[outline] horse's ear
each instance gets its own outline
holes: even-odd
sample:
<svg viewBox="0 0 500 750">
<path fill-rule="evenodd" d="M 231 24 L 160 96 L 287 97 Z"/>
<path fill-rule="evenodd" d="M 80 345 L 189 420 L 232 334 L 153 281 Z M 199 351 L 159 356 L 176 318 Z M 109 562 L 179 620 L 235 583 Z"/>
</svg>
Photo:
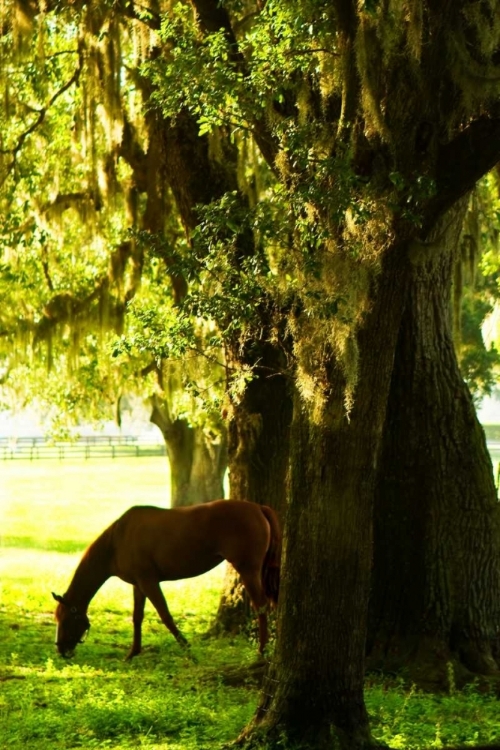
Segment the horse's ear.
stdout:
<svg viewBox="0 0 500 750">
<path fill-rule="evenodd" d="M 60 603 L 64 603 L 63 598 L 63 597 L 53 592 L 52 591 L 52 595 L 55 600 Z"/>
</svg>

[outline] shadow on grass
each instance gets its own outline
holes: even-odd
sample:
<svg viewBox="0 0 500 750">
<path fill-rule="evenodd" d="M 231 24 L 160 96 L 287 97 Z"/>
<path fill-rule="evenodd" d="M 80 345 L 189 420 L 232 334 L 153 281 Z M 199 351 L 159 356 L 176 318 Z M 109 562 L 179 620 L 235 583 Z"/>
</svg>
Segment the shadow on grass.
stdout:
<svg viewBox="0 0 500 750">
<path fill-rule="evenodd" d="M 46 551 L 53 551 L 70 554 L 83 551 L 88 547 L 88 542 L 69 540 L 43 539 L 26 536 L 0 536 L 0 547 L 6 548 L 8 547 L 15 548 L 30 549 Z"/>
</svg>

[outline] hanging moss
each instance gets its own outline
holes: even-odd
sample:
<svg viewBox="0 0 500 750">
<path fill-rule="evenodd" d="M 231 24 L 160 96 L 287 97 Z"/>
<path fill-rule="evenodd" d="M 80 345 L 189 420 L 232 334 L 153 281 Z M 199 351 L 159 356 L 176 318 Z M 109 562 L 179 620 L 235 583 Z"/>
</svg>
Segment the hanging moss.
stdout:
<svg viewBox="0 0 500 750">
<path fill-rule="evenodd" d="M 498 5 L 493 0 L 469 3 L 463 12 L 450 2 L 444 8 L 429 7 L 423 0 L 385 0 L 347 5 L 339 0 L 321 5 L 303 0 L 291 9 L 286 3 L 264 8 L 257 23 L 242 23 L 237 39 L 241 39 L 244 59 L 234 72 L 227 98 L 233 115 L 242 89 L 241 121 L 256 128 L 252 136 L 217 124 L 209 136 L 209 162 L 223 172 L 238 159 L 238 185 L 251 207 L 269 196 L 271 182 L 280 181 L 281 192 L 273 210 L 280 214 L 276 236 L 265 240 L 276 278 L 269 274 L 267 290 L 269 297 L 285 299 L 301 313 L 291 317 L 303 396 L 316 404 L 318 420 L 328 396 L 328 367 L 335 361 L 344 374 L 344 413 L 349 411 L 358 377 L 357 331 L 367 310 L 370 289 L 383 255 L 403 224 L 410 235 L 420 220 L 419 176 L 432 178 L 436 148 L 466 121 L 476 103 L 497 86 L 496 56 L 500 36 Z M 119 14 L 119 3 L 80 2 L 76 42 L 81 66 L 75 98 L 72 175 L 64 174 L 67 166 L 55 167 L 52 199 L 41 198 L 36 218 L 38 230 L 59 250 L 70 235 L 69 222 L 75 221 L 72 240 L 78 251 L 89 252 L 88 268 L 71 263 L 65 278 L 56 253 L 47 260 L 50 297 L 38 335 L 45 325 L 47 343 L 59 328 L 72 331 L 74 353 L 86 330 L 123 329 L 126 304 L 137 294 L 143 270 L 143 250 L 134 242 L 125 242 L 121 226 L 141 227 L 160 233 L 166 224 L 164 159 L 152 116 L 140 112 L 144 104 L 138 65 L 161 52 L 163 43 L 156 30 Z M 38 33 L 33 59 L 42 57 L 47 17 L 35 15 L 36 4 L 18 0 L 13 33 L 25 46 Z M 195 70 L 182 71 L 183 50 L 179 50 L 179 71 L 186 76 L 185 116 L 196 121 L 213 94 Z M 456 294 L 459 295 L 465 266 L 472 270 L 476 253 L 470 242 L 457 273 Z M 271 142 L 277 159 L 263 169 L 256 143 Z M 256 40 L 268 24 L 268 60 L 258 59 Z M 71 208 L 54 197 L 64 192 L 57 182 L 70 184 L 76 199 Z M 223 80 L 221 55 L 205 67 L 207 81 L 212 74 Z M 144 2 L 143 10 L 172 11 L 174 1 Z M 280 22 L 300 38 L 296 45 L 290 43 L 291 31 L 280 36 Z M 260 82 L 269 75 L 271 83 L 255 103 Z M 261 33 L 245 45 L 245 34 L 259 28 Z M 11 92 L 5 88 L 6 111 L 13 106 Z M 220 119 L 223 97 L 214 106 Z M 169 59 L 176 39 L 168 39 Z M 75 9 L 61 5 L 60 16 Z M 123 168 L 124 156 L 130 160 L 128 172 Z"/>
<path fill-rule="evenodd" d="M 2 23 L 5 19 L 12 29 L 12 36 L 14 44 L 14 49 L 17 55 L 21 58 L 29 49 L 29 44 L 34 28 L 34 23 L 37 12 L 36 7 L 28 0 L 16 0 L 11 7 L 2 7 Z"/>
</svg>

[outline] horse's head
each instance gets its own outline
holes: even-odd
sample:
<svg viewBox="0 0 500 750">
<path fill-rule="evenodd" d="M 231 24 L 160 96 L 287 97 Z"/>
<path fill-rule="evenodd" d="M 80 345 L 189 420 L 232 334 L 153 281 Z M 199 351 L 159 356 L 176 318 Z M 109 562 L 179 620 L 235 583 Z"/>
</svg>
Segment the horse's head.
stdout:
<svg viewBox="0 0 500 750">
<path fill-rule="evenodd" d="M 84 641 L 90 627 L 90 623 L 86 613 L 73 606 L 63 597 L 52 592 L 52 596 L 58 603 L 55 614 L 56 622 L 57 622 L 55 643 L 60 654 L 66 658 L 72 657 L 77 644 Z"/>
</svg>

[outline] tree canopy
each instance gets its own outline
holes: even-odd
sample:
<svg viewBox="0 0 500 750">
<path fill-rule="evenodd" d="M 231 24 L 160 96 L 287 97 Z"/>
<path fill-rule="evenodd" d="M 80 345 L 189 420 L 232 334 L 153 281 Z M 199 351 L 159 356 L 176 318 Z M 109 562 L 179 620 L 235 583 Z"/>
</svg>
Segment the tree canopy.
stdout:
<svg viewBox="0 0 500 750">
<path fill-rule="evenodd" d="M 455 143 L 456 156 L 439 145 L 464 126 L 478 99 L 494 101 L 495 22 L 485 13 L 452 11 L 446 29 L 440 11 L 424 20 L 421 5 L 366 3 L 358 10 L 316 2 L 268 3 L 261 8 L 250 3 L 108 3 L 76 2 L 65 8 L 57 3 L 13 2 L 4 4 L 2 48 L 5 75 L 2 120 L 3 281 L 6 300 L 2 335 L 8 368 L 34 342 L 37 360 L 50 368 L 58 333 L 65 343 L 59 355 L 74 361 L 88 337 L 86 374 L 93 389 L 107 376 L 119 392 L 119 378 L 95 356 L 105 330 L 122 334 L 126 310 L 144 327 L 147 306 L 152 335 L 121 344 L 120 352 L 135 347 L 161 358 L 182 355 L 193 340 L 192 317 L 216 323 L 217 333 L 204 338 L 203 348 L 224 346 L 230 336 L 254 337 L 262 324 L 258 311 L 262 299 L 272 300 L 276 326 L 284 315 L 290 327 L 299 326 L 294 339 L 302 393 L 321 402 L 322 352 L 332 351 L 343 362 L 347 410 L 357 381 L 357 354 L 353 336 L 366 308 L 366 289 L 398 224 L 410 234 L 442 210 L 438 203 L 466 192 L 488 165 L 467 165 L 475 174 L 452 175 L 463 140 Z M 169 334 L 155 337 L 151 299 L 128 306 L 141 287 L 145 264 L 160 282 L 155 293 L 177 303 L 175 321 L 161 327 Z M 465 330 L 464 370 L 474 385 L 482 368 L 470 346 L 476 333 Z M 205 148 L 211 184 L 204 186 L 202 166 L 186 168 L 176 132 L 193 158 Z M 481 138 L 495 123 L 482 120 L 467 130 L 467 139 Z M 250 372 L 241 372 L 234 388 L 242 388 Z M 421 106 L 423 95 L 438 91 L 444 95 L 428 97 L 425 112 Z M 247 251 L 241 249 L 244 234 L 250 238 Z"/>
</svg>

